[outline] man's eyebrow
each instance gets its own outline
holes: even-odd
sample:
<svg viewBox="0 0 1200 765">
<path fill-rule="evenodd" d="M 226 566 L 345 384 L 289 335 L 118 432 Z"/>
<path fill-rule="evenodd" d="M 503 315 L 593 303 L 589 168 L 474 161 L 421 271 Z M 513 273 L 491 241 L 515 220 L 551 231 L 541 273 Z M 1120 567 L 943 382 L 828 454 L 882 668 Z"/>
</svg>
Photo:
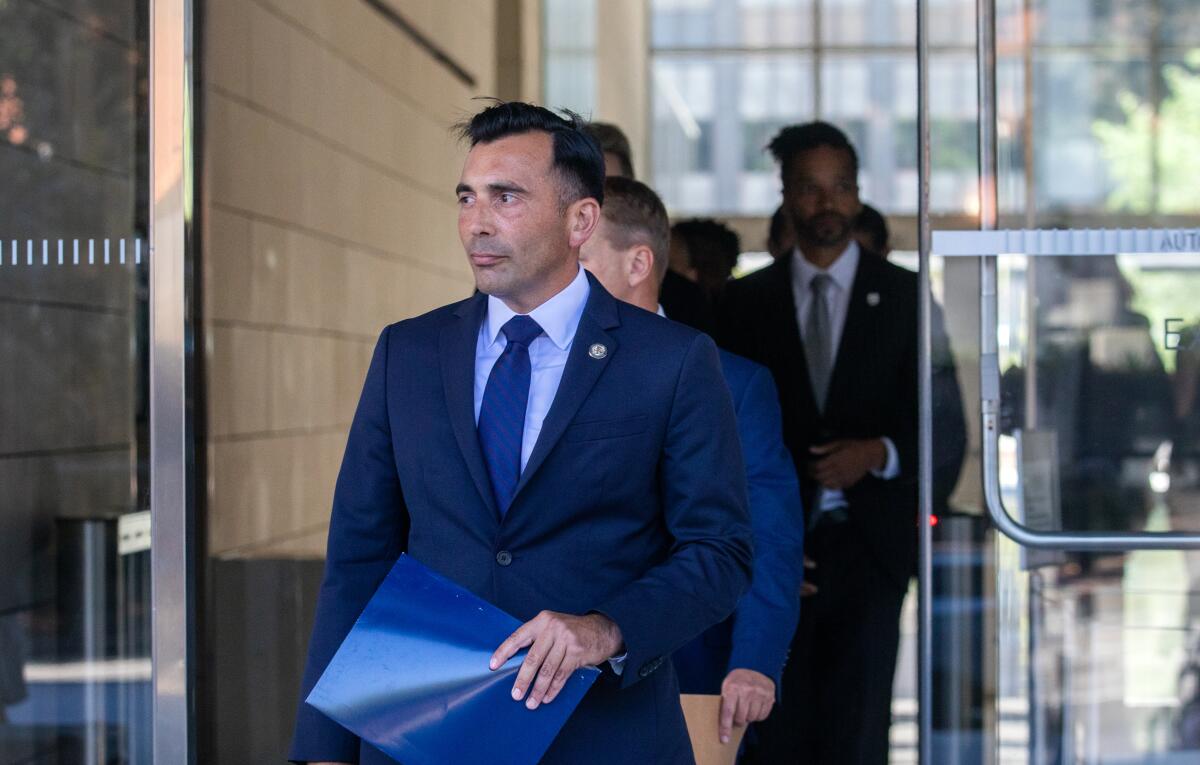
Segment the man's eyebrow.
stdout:
<svg viewBox="0 0 1200 765">
<path fill-rule="evenodd" d="M 487 185 L 488 191 L 494 194 L 505 193 L 514 193 L 523 194 L 528 193 L 525 188 L 513 182 L 494 182 Z"/>
<path fill-rule="evenodd" d="M 503 181 L 490 183 L 486 185 L 487 190 L 492 194 L 508 193 L 527 194 L 527 189 L 513 182 Z M 474 193 L 474 188 L 468 184 L 464 183 L 459 183 L 456 187 L 456 195 L 460 195 L 464 193 Z"/>
</svg>

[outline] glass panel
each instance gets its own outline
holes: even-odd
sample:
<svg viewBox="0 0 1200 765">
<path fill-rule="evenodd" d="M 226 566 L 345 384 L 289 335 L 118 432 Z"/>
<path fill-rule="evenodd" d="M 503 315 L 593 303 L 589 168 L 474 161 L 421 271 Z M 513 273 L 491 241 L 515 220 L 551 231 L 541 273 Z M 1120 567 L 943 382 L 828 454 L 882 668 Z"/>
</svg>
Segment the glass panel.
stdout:
<svg viewBox="0 0 1200 765">
<path fill-rule="evenodd" d="M 778 173 L 764 147 L 781 126 L 806 119 L 813 109 L 811 61 L 807 56 L 784 54 L 712 55 L 663 55 L 654 58 L 652 87 L 653 173 L 655 187 L 673 212 L 682 214 L 721 211 L 728 213 L 766 214 L 778 204 Z"/>
<path fill-rule="evenodd" d="M 1187 406 L 1197 387 L 1186 373 L 1193 352 L 1191 339 L 1200 318 L 1194 296 L 1200 293 L 1200 255 L 1133 256 L 1115 255 L 1080 257 L 1001 257 L 1000 307 L 1002 474 L 1009 509 L 1034 529 L 1133 532 L 1180 528 L 1178 518 L 1200 519 L 1200 507 L 1186 486 L 1199 469 L 1190 435 L 1200 414 Z"/>
<path fill-rule="evenodd" d="M 150 650 L 147 356 L 147 40 L 148 0 L 108 0 L 85 3 L 13 2 L 0 2 L 0 201 L 0 558 L 6 565 L 0 584 L 0 764 L 150 763 Z"/>
<path fill-rule="evenodd" d="M 1141 42 L 1147 38 L 1152 20 L 1146 0 L 1106 0 L 1100 3 L 1093 0 L 1032 0 L 1032 13 L 1036 43 L 1099 45 L 1126 42 Z"/>
<path fill-rule="evenodd" d="M 916 0 L 822 0 L 821 5 L 821 41 L 825 46 L 862 45 L 914 46 L 916 42 Z M 975 22 L 973 0 L 929 0 L 930 41 L 933 46 L 974 46 Z"/>
<path fill-rule="evenodd" d="M 860 152 L 860 183 L 864 200 L 881 209 L 891 212 L 915 213 L 919 201 L 916 99 L 904 96 L 916 92 L 916 65 L 911 56 L 885 55 L 829 55 L 822 60 L 822 117 L 845 130 Z M 933 58 L 930 67 L 932 128 L 935 149 L 932 156 L 931 201 L 935 213 L 974 212 L 978 210 L 975 110 L 976 105 L 974 63 L 970 56 L 945 54 Z"/>
<path fill-rule="evenodd" d="M 812 39 L 813 11 L 812 0 L 651 0 L 651 35 L 653 48 L 743 48 L 776 47 L 792 48 L 810 44 Z"/>
<path fill-rule="evenodd" d="M 555 108 L 569 108 L 587 117 L 595 110 L 596 90 L 596 0 L 547 0 L 543 6 L 543 14 L 545 50 L 543 102 Z"/>
<path fill-rule="evenodd" d="M 1148 93 L 1150 86 L 1150 69 L 1142 59 L 1111 59 L 1084 52 L 1054 52 L 1036 55 L 1033 67 L 1033 100 L 1040 107 L 1033 113 L 1034 144 L 1044 148 L 1034 152 L 1038 207 L 1071 210 L 1102 210 L 1130 206 L 1143 211 L 1148 211 L 1148 198 L 1122 183 L 1120 163 L 1135 160 L 1140 173 L 1149 169 L 1149 156 L 1137 158 L 1124 146 L 1110 148 L 1107 153 L 1101 136 L 1106 122 L 1125 122 L 1122 99 L 1135 97 L 1125 94 Z M 1047 228 L 1063 224 L 1047 220 Z"/>
<path fill-rule="evenodd" d="M 1056 227 L 1080 220 L 1093 227 L 1096 214 L 1175 215 L 1200 211 L 1200 199 L 1192 191 L 1200 142 L 1200 126 L 1192 109 L 1200 84 L 1200 60 L 1194 52 L 1200 15 L 1195 3 L 1158 0 L 1155 14 L 1150 4 L 1124 0 L 1108 3 L 1044 1 L 1038 13 L 1026 14 L 1019 0 L 999 0 L 999 130 L 1001 145 L 1001 197 L 1003 210 L 1020 213 L 1023 227 Z"/>
<path fill-rule="evenodd" d="M 994 531 L 985 520 L 979 477 L 979 261 L 955 257 L 933 263 L 935 293 L 941 295 L 970 427 L 966 464 L 934 531 L 933 762 L 1038 765 L 1054 763 L 1186 763 L 1200 755 L 1196 710 L 1200 707 L 1200 553 L 1175 551 L 1110 554 L 1026 550 Z M 1009 510 L 1037 529 L 1141 531 L 1200 529 L 1200 470 L 1197 466 L 1200 342 L 1191 328 L 1200 324 L 1193 296 L 1200 287 L 1200 256 L 1000 257 L 999 334 L 1004 386 L 1001 480 Z M 934 457 L 946 447 L 946 432 L 939 427 L 947 399 L 934 384 Z"/>
<path fill-rule="evenodd" d="M 1200 39 L 1200 6 L 1191 0 L 1159 0 L 1161 22 L 1159 27 L 1160 31 L 1160 39 L 1165 42 L 1177 45 L 1194 47 Z"/>
</svg>

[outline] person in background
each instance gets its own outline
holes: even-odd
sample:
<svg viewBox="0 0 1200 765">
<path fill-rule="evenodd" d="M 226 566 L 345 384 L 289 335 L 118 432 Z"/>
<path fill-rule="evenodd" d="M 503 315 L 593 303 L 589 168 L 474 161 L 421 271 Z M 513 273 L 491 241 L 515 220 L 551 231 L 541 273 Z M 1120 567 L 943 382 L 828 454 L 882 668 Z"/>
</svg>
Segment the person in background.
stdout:
<svg viewBox="0 0 1200 765">
<path fill-rule="evenodd" d="M 599 145 L 604 156 L 606 176 L 621 176 L 631 178 L 635 178 L 630 142 L 624 132 L 617 126 L 611 123 L 601 122 L 590 122 L 585 126 L 587 131 Z"/>
<path fill-rule="evenodd" d="M 803 516 L 795 467 L 783 443 L 778 397 L 770 372 L 765 367 L 723 350 L 720 357 L 725 380 L 733 397 L 744 458 L 755 551 L 752 584 L 729 619 L 715 626 L 672 655 L 683 693 L 721 694 L 722 700 L 718 734 L 725 741 L 734 727 L 766 719 L 780 691 L 782 670 L 800 610 L 799 590 L 803 574 Z M 658 299 L 660 283 L 667 270 L 668 213 L 653 189 L 629 178 L 608 178 L 605 187 L 605 203 L 597 230 L 581 249 L 580 261 L 613 296 L 649 311 L 662 311 Z"/>
<path fill-rule="evenodd" d="M 795 237 L 790 218 L 781 204 L 771 216 L 766 244 L 767 250 L 773 259 L 777 259 L 792 251 L 795 245 Z"/>
<path fill-rule="evenodd" d="M 786 126 L 769 145 L 780 166 L 784 206 L 793 224 L 797 246 L 767 267 L 728 284 L 717 335 L 728 349 L 770 367 L 781 395 L 784 437 L 797 465 L 807 519 L 805 601 L 783 679 L 785 693 L 770 717 L 757 727 L 758 743 L 747 755 L 754 763 L 822 765 L 886 765 L 901 606 L 917 563 L 918 277 L 864 249 L 853 238 L 853 225 L 860 212 L 857 154 L 844 133 L 828 123 Z"/>
<path fill-rule="evenodd" d="M 662 279 L 660 297 L 662 303 L 674 320 L 706 333 L 712 333 L 714 322 L 712 309 L 702 289 L 695 282 L 669 270 Z M 613 177 L 635 178 L 629 141 L 621 129 L 612 123 L 594 122 L 589 124 L 588 130 L 601 146 L 605 156 L 606 176 Z"/>
<path fill-rule="evenodd" d="M 715 306 L 719 301 L 737 263 L 741 248 L 738 235 L 726 225 L 713 219 L 686 219 L 671 226 L 671 240 L 670 269 L 700 286 L 709 304 Z"/>
<path fill-rule="evenodd" d="M 876 208 L 864 203 L 861 211 L 855 220 L 854 227 L 854 237 L 864 251 L 873 253 L 887 259 L 892 250 L 889 229 L 886 219 Z"/>
</svg>

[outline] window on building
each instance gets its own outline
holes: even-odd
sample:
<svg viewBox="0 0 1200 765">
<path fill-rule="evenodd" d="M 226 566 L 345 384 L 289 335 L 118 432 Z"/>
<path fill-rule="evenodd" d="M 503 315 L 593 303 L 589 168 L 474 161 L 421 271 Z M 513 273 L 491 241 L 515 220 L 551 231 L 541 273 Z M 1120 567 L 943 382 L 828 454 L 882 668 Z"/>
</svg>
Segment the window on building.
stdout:
<svg viewBox="0 0 1200 765">
<path fill-rule="evenodd" d="M 688 214 L 765 215 L 777 204 L 778 186 L 774 165 L 762 150 L 779 125 L 821 118 L 841 126 L 858 146 L 862 162 L 860 182 L 864 198 L 892 215 L 915 215 L 918 204 L 916 0 L 651 0 L 652 143 L 654 181 L 674 210 Z M 998 81 L 1002 206 L 1013 212 L 1033 208 L 1042 216 L 1111 213 L 1185 213 L 1200 210 L 1200 199 L 1179 199 L 1182 174 L 1167 154 L 1194 154 L 1181 136 L 1200 133 L 1200 125 L 1188 125 L 1183 92 L 1200 85 L 1200 6 L 1191 0 L 1000 0 Z M 934 214 L 977 212 L 977 117 L 974 0 L 930 0 L 931 203 Z"/>
<path fill-rule="evenodd" d="M 567 108 L 587 116 L 594 110 L 596 87 L 596 0 L 544 0 L 542 8 L 544 72 L 544 102 L 555 107 Z"/>
</svg>

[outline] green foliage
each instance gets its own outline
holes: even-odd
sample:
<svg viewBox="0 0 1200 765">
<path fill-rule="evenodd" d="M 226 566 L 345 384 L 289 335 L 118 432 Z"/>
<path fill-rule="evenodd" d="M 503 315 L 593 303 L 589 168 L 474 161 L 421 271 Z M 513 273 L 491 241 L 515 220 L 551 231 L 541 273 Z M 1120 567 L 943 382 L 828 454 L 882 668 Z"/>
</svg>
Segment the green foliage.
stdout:
<svg viewBox="0 0 1200 765">
<path fill-rule="evenodd" d="M 1153 105 L 1145 101 L 1142 96 L 1127 91 L 1117 95 L 1117 102 L 1124 119 L 1120 122 L 1101 120 L 1093 124 L 1093 131 L 1099 141 L 1111 175 L 1117 185 L 1108 198 L 1109 209 L 1137 213 L 1187 214 L 1200 210 L 1200 190 L 1196 187 L 1200 174 L 1200 48 L 1190 52 L 1183 63 L 1164 66 L 1163 73 L 1166 95 L 1161 103 L 1157 120 L 1158 134 L 1158 199 L 1155 205 L 1153 183 L 1153 142 L 1155 119 Z"/>
</svg>

